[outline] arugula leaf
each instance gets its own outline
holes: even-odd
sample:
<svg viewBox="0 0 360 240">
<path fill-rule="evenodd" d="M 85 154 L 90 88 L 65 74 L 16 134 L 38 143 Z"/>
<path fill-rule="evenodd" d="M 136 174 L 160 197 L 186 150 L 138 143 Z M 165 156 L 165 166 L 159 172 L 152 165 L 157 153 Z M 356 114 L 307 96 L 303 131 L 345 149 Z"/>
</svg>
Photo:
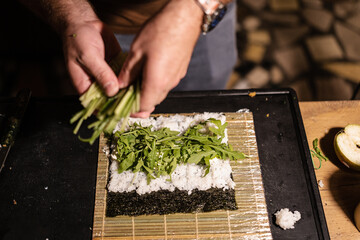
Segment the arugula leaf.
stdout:
<svg viewBox="0 0 360 240">
<path fill-rule="evenodd" d="M 130 152 L 126 157 L 125 159 L 127 160 L 123 161 L 119 164 L 119 168 L 118 171 L 121 172 L 125 171 L 131 167 L 135 161 L 135 156 L 134 152 Z"/>
<path fill-rule="evenodd" d="M 135 167 L 134 166 L 133 172 L 139 172 L 143 166 L 144 164 L 144 163 L 141 158 L 139 161 L 138 159 L 138 162 Z"/>
<path fill-rule="evenodd" d="M 208 174 L 210 167 L 210 160 L 216 157 L 222 159 L 227 159 L 232 160 L 243 159 L 248 157 L 244 154 L 233 150 L 231 146 L 220 142 L 225 135 L 226 124 L 221 124 L 220 120 L 210 119 L 189 128 L 181 137 L 177 131 L 172 131 L 168 128 L 162 128 L 156 131 L 152 131 L 152 126 L 145 127 L 135 124 L 126 132 L 119 131 L 114 134 L 117 144 L 116 148 L 117 152 L 117 159 L 119 162 L 119 173 L 129 169 L 135 172 L 142 171 L 146 173 L 148 181 L 162 175 L 171 175 L 176 168 L 178 164 L 192 163 L 204 166 L 206 170 L 204 175 Z M 216 127 L 211 126 L 213 123 Z"/>
<path fill-rule="evenodd" d="M 214 127 L 209 127 L 209 130 L 215 134 L 221 136 L 222 139 L 225 135 L 225 130 L 227 126 L 227 123 L 221 124 L 221 122 L 222 121 L 211 118 L 210 121 L 211 123 L 215 124 L 216 128 Z"/>
<path fill-rule="evenodd" d="M 208 156 L 212 156 L 216 154 L 216 152 L 214 151 L 206 151 L 197 153 L 191 155 L 187 161 L 187 163 L 193 163 L 197 164 L 204 158 Z"/>
</svg>

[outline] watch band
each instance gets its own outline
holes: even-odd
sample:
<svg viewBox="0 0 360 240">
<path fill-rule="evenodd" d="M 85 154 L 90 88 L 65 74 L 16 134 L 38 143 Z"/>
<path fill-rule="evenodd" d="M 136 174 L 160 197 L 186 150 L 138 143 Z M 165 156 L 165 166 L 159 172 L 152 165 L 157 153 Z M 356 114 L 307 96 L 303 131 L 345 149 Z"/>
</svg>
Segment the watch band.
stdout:
<svg viewBox="0 0 360 240">
<path fill-rule="evenodd" d="M 225 5 L 219 0 L 195 0 L 196 2 L 204 12 L 203 23 L 201 27 L 203 34 L 205 34 L 215 28 L 216 26 L 221 20 L 224 16 L 227 10 Z"/>
</svg>

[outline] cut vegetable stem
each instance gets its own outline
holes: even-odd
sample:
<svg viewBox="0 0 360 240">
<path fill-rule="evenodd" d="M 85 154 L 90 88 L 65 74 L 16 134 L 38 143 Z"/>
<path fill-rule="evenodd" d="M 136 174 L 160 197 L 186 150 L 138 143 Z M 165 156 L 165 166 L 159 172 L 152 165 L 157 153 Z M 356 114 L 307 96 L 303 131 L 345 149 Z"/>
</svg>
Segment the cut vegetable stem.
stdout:
<svg viewBox="0 0 360 240">
<path fill-rule="evenodd" d="M 98 120 L 88 125 L 88 128 L 93 129 L 93 133 L 91 137 L 87 139 L 85 138 L 79 137 L 80 140 L 93 144 L 95 140 L 99 137 L 102 132 L 111 133 L 114 129 L 119 121 L 123 121 L 122 125 L 125 125 L 130 115 L 140 110 L 140 80 L 137 79 L 135 82 L 126 88 L 121 90 L 113 97 L 107 97 L 103 92 L 99 85 L 95 82 L 88 89 L 79 99 L 84 108 L 74 115 L 70 120 L 71 124 L 78 122 L 74 130 L 74 134 L 77 134 L 83 122 L 93 114 L 97 117 Z M 109 63 L 115 74 L 119 73 L 127 55 L 121 52 L 114 60 Z"/>
</svg>

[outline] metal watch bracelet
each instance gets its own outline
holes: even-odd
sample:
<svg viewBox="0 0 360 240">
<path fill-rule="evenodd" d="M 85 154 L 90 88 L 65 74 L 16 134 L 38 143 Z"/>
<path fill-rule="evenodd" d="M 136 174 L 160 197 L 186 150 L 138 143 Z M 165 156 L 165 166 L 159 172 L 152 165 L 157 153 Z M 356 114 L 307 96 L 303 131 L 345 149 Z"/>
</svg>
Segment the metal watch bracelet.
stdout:
<svg viewBox="0 0 360 240">
<path fill-rule="evenodd" d="M 214 29 L 224 16 L 226 12 L 226 6 L 219 0 L 195 0 L 195 1 L 203 11 L 204 13 L 203 22 L 201 28 L 203 34 L 205 34 Z"/>
</svg>

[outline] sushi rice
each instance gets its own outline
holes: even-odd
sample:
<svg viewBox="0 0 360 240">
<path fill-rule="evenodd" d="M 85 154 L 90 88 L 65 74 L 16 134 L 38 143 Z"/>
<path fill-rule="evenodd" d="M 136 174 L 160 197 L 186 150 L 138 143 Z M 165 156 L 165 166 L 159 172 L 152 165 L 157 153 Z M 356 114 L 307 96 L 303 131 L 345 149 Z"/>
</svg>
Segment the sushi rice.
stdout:
<svg viewBox="0 0 360 240">
<path fill-rule="evenodd" d="M 116 159 L 116 154 L 111 153 L 110 178 L 108 188 L 108 192 L 130 192 L 135 190 L 139 195 L 161 190 L 168 190 L 172 192 L 176 189 L 188 191 L 189 196 L 194 189 L 205 191 L 211 188 L 219 188 L 225 190 L 230 189 L 234 189 L 235 184 L 231 177 L 232 170 L 229 161 L 215 158 L 210 161 L 210 172 L 205 176 L 205 169 L 203 166 L 194 164 L 179 164 L 171 175 L 171 181 L 169 176 L 162 176 L 152 180 L 148 185 L 146 174 L 142 172 L 135 173 L 130 170 L 125 171 L 121 173 L 118 172 L 118 162 Z M 152 130 L 157 130 L 161 128 L 167 127 L 174 131 L 179 131 L 181 135 L 190 127 L 211 118 L 218 119 L 224 124 L 227 121 L 225 115 L 221 113 L 205 113 L 188 116 L 178 114 L 168 117 L 160 116 L 156 118 L 152 117 L 146 119 L 132 118 L 129 119 L 127 129 L 135 123 L 137 123 L 144 127 L 152 126 Z M 227 134 L 227 130 L 225 130 L 225 136 L 221 142 L 227 143 L 228 139 Z M 115 129 L 114 132 L 120 129 L 121 123 L 119 123 Z M 212 124 L 209 123 L 208 128 Z"/>
</svg>

